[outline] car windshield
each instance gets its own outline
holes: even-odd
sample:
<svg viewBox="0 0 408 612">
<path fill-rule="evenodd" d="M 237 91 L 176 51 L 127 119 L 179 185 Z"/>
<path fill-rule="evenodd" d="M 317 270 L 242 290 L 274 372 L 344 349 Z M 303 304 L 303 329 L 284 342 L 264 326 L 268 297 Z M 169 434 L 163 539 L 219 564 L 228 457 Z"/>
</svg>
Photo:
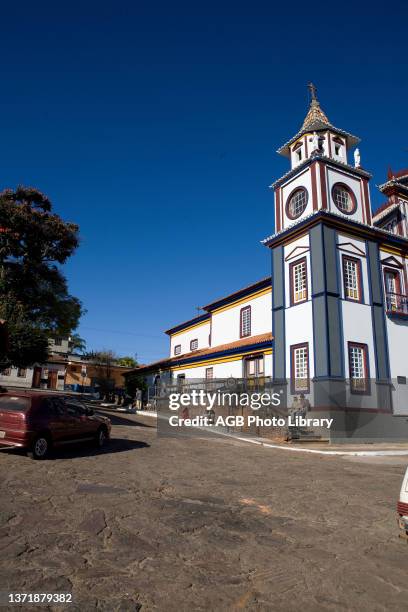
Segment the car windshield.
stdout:
<svg viewBox="0 0 408 612">
<path fill-rule="evenodd" d="M 17 396 L 12 396 L 8 395 L 6 396 L 0 396 L 0 410 L 19 411 L 23 411 L 27 410 L 30 406 L 30 399 L 25 397 Z"/>
</svg>

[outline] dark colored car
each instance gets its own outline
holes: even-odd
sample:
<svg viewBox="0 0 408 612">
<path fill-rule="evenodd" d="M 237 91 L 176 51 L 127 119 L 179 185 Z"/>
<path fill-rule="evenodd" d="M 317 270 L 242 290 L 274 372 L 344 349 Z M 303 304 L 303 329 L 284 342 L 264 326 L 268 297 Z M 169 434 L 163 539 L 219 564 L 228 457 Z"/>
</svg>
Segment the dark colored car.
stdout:
<svg viewBox="0 0 408 612">
<path fill-rule="evenodd" d="M 28 455 L 35 459 L 42 459 L 46 457 L 51 448 L 69 443 L 90 440 L 94 440 L 98 447 L 102 447 L 110 437 L 111 425 L 110 420 L 106 417 L 94 415 L 94 411 L 73 396 L 35 392 L 9 392 L 0 394 L 0 444 L 9 447 L 19 447 L 27 449 Z"/>
</svg>

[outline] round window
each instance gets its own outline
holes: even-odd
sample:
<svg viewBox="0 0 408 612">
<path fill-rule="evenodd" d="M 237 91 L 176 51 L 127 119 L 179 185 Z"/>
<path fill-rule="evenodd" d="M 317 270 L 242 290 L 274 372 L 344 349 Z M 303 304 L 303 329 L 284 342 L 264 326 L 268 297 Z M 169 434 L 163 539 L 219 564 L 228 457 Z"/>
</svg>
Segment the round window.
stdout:
<svg viewBox="0 0 408 612">
<path fill-rule="evenodd" d="M 286 208 L 286 212 L 288 217 L 293 220 L 298 218 L 305 210 L 307 205 L 308 199 L 308 192 L 303 188 L 298 188 L 288 197 Z"/>
<path fill-rule="evenodd" d="M 334 203 L 339 210 L 344 214 L 352 214 L 355 212 L 357 203 L 355 197 L 353 193 L 348 186 L 341 183 L 336 183 L 332 189 L 332 196 Z"/>
</svg>

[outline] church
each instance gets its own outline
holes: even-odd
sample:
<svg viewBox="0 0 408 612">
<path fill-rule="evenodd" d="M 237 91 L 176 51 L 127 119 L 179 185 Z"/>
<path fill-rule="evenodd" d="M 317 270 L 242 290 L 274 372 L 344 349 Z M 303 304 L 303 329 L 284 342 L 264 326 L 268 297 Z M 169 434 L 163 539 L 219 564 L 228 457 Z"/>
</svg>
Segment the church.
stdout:
<svg viewBox="0 0 408 612">
<path fill-rule="evenodd" d="M 204 314 L 174 326 L 166 331 L 170 342 L 170 357 L 137 369 L 151 385 L 159 379 L 186 379 L 269 378 L 285 388 L 288 404 L 295 395 L 302 393 L 315 410 L 352 409 L 385 416 L 376 420 L 376 429 L 408 432 L 406 419 L 384 418 L 408 415 L 408 362 L 405 351 L 408 341 L 408 284 L 407 267 L 408 245 L 408 169 L 394 172 L 389 170 L 386 182 L 378 187 L 384 196 L 384 204 L 373 213 L 370 199 L 370 173 L 362 166 L 358 146 L 359 138 L 333 125 L 321 107 L 313 85 L 309 85 L 310 105 L 300 130 L 278 149 L 278 153 L 288 159 L 288 171 L 270 186 L 274 193 L 275 233 L 261 241 L 271 254 L 271 275 L 203 306 Z"/>
</svg>

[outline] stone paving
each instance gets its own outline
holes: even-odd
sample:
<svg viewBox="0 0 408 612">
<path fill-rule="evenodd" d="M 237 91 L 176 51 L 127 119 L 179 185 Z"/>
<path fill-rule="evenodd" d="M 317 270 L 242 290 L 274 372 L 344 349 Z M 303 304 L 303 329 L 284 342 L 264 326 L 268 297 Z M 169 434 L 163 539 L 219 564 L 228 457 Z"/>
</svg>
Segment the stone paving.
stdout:
<svg viewBox="0 0 408 612">
<path fill-rule="evenodd" d="M 113 439 L 105 452 L 97 452 L 90 446 L 77 446 L 57 452 L 48 460 L 38 463 L 15 451 L 0 452 L 0 510 L 1 566 L 0 591 L 73 593 L 74 604 L 62 607 L 72 611 L 105 610 L 213 611 L 236 610 L 337 610 L 376 611 L 405 610 L 408 606 L 408 545 L 398 538 L 395 507 L 407 461 L 403 457 L 347 458 L 284 452 L 223 437 L 158 438 L 153 418 L 105 412 L 113 417 Z M 63 609 L 56 605 L 49 607 L 24 605 L 20 609 Z M 0 608 L 16 610 L 17 606 Z"/>
</svg>

